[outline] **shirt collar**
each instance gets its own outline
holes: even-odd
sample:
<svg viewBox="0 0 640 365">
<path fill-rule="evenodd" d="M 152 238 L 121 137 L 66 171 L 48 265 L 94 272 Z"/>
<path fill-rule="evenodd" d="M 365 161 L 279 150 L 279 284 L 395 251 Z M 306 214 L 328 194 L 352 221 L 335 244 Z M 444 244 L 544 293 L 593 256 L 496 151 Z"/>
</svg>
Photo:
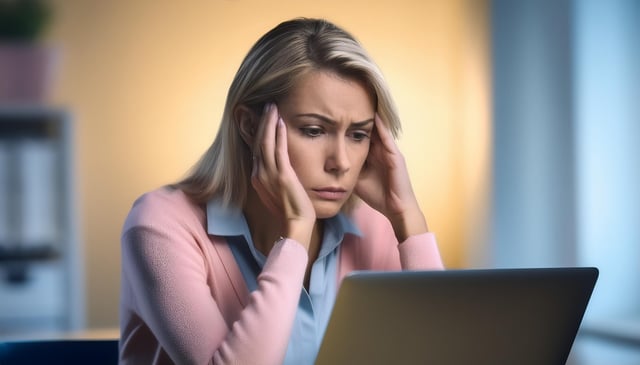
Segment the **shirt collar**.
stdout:
<svg viewBox="0 0 640 365">
<path fill-rule="evenodd" d="M 250 235 L 249 228 L 241 209 L 231 206 L 227 207 L 223 205 L 221 200 L 214 198 L 207 203 L 207 233 L 220 236 L 235 236 Z M 341 212 L 325 221 L 325 235 L 330 234 L 333 239 L 330 240 L 337 243 L 341 242 L 345 234 L 352 234 L 361 237 L 362 233 L 347 215 Z"/>
<path fill-rule="evenodd" d="M 221 200 L 214 198 L 207 203 L 207 231 L 209 234 L 221 236 L 240 236 L 249 232 L 247 222 L 240 208 L 232 206 L 224 206 Z"/>
<path fill-rule="evenodd" d="M 325 220 L 323 241 L 318 257 L 321 258 L 327 255 L 338 247 L 342 242 L 346 234 L 352 234 L 361 237 L 362 233 L 354 223 L 342 212 L 340 212 L 335 216 Z"/>
</svg>

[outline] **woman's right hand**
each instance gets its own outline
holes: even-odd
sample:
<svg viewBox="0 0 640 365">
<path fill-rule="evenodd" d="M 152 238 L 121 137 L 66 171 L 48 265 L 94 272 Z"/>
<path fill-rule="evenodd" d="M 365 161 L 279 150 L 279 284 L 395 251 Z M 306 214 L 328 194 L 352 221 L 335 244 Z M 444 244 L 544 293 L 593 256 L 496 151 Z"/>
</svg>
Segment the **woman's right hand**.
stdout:
<svg viewBox="0 0 640 365">
<path fill-rule="evenodd" d="M 251 181 L 254 188 L 267 208 L 282 220 L 284 233 L 287 238 L 292 238 L 308 248 L 316 218 L 315 210 L 308 196 L 291 165 L 288 154 L 287 135 L 287 128 L 279 114 L 275 103 L 270 103 L 265 106 L 265 110 L 260 121 L 253 149 L 253 165 Z"/>
</svg>

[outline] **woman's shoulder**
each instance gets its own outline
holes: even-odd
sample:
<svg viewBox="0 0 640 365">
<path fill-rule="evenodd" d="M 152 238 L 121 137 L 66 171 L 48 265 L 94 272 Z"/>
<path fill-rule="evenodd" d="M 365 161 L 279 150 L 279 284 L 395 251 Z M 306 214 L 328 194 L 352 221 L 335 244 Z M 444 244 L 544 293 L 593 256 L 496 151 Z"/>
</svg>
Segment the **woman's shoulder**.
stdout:
<svg viewBox="0 0 640 365">
<path fill-rule="evenodd" d="M 399 268 L 400 264 L 397 247 L 398 242 L 395 236 L 390 222 L 385 216 L 362 201 L 359 201 L 348 214 L 352 222 L 360 230 L 360 235 L 348 235 L 343 242 L 341 252 L 341 276 L 353 270 L 385 270 Z"/>
<path fill-rule="evenodd" d="M 179 222 L 183 223 L 191 221 L 198 222 L 204 221 L 204 207 L 191 200 L 182 190 L 169 186 L 164 186 L 159 188 L 145 193 L 136 199 L 129 213 L 125 222 L 124 231 L 135 226 L 157 226 Z"/>
<path fill-rule="evenodd" d="M 379 242 L 394 242 L 395 236 L 390 221 L 382 214 L 362 201 L 358 201 L 348 215 L 353 223 L 360 231 L 361 235 L 360 239 L 364 240 L 372 244 L 376 244 Z"/>
<path fill-rule="evenodd" d="M 361 230 L 363 234 L 373 231 L 387 230 L 392 229 L 391 225 L 388 219 L 382 214 L 362 201 L 358 201 L 349 213 L 349 216 L 353 223 Z"/>
</svg>

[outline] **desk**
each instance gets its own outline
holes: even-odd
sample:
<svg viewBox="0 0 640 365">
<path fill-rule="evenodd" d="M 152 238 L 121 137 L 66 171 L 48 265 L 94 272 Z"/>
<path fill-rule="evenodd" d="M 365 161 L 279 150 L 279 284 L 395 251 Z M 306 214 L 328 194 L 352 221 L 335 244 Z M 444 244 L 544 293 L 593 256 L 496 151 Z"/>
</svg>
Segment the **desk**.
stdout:
<svg viewBox="0 0 640 365">
<path fill-rule="evenodd" d="M 110 328 L 90 329 L 78 331 L 67 331 L 45 332 L 21 333 L 17 333 L 10 335 L 0 335 L 0 342 L 9 341 L 26 341 L 49 340 L 110 340 L 119 338 L 119 328 Z"/>
</svg>

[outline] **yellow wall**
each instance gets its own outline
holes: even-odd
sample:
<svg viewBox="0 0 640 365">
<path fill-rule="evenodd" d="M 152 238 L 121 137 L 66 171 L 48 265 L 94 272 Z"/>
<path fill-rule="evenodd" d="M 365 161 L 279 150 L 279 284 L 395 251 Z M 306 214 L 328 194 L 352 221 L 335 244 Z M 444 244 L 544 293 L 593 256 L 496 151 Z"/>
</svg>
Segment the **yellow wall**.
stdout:
<svg viewBox="0 0 640 365">
<path fill-rule="evenodd" d="M 432 230 L 437 233 L 446 264 L 450 267 L 463 267 L 474 260 L 468 255 L 480 255 L 486 235 L 489 164 L 489 116 L 487 20 L 486 1 L 468 0 L 416 1 L 317 1 L 200 0 L 187 2 L 139 0 L 86 1 L 78 0 L 56 0 L 56 19 L 48 39 L 62 48 L 63 58 L 55 101 L 72 109 L 76 119 L 76 158 L 80 208 L 81 235 L 85 255 L 88 325 L 93 328 L 117 326 L 120 263 L 119 238 L 122 223 L 134 199 L 143 192 L 178 179 L 212 141 L 217 128 L 227 88 L 239 62 L 257 37 L 282 20 L 298 16 L 325 17 L 344 27 L 358 37 L 383 69 L 394 93 L 404 124 L 400 145 L 406 156 L 415 188 Z"/>
</svg>

